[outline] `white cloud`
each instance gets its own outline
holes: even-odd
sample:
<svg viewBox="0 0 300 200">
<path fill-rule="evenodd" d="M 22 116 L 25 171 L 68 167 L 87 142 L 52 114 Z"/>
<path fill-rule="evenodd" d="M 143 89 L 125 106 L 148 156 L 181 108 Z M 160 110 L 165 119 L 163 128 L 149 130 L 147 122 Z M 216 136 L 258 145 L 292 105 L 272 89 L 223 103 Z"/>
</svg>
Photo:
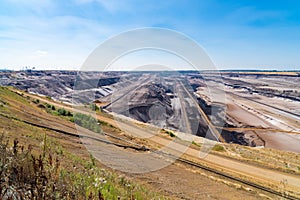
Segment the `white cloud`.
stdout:
<svg viewBox="0 0 300 200">
<path fill-rule="evenodd" d="M 112 0 L 108 1 L 104 0 L 98 0 L 98 2 L 99 2 L 109 11 L 113 13 L 121 10 L 128 10 L 126 11 L 130 10 L 130 5 L 132 5 L 132 2 L 128 1 L 124 1 Z"/>
<path fill-rule="evenodd" d="M 137 2 L 135 3 L 134 0 L 126 0 L 128 1 L 122 0 L 123 1 L 117 0 L 74 0 L 75 3 L 79 4 L 83 4 L 95 2 L 99 3 L 99 4 L 109 12 L 111 13 L 115 13 L 118 11 L 130 11 L 133 7 L 134 4 L 135 6 Z"/>
<path fill-rule="evenodd" d="M 42 13 L 47 9 L 53 8 L 54 4 L 54 1 L 48 0 L 3 0 L 11 4 L 15 7 L 23 9 L 27 9 L 34 12 L 41 13 Z"/>
<path fill-rule="evenodd" d="M 38 50 L 34 52 L 34 55 L 38 57 L 44 57 L 48 55 L 48 52 L 46 51 L 40 50 Z"/>
<path fill-rule="evenodd" d="M 48 68 L 59 67 L 63 68 L 65 67 L 74 68 L 80 66 L 84 61 L 90 52 L 112 33 L 113 28 L 100 24 L 96 21 L 73 16 L 58 16 L 47 18 L 41 18 L 26 16 L 27 17 L 20 16 L 16 17 L 0 16 L 0 45 L 0 68 L 12 66 L 16 69 L 24 66 L 41 67 Z"/>
</svg>

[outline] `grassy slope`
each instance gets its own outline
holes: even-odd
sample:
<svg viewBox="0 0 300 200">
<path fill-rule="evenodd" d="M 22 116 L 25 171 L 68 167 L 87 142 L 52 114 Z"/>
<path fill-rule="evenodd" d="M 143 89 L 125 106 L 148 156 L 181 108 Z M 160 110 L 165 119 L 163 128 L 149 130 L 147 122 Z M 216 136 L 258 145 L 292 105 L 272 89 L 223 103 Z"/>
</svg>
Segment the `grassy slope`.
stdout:
<svg viewBox="0 0 300 200">
<path fill-rule="evenodd" d="M 299 154 L 291 152 L 286 152 L 274 149 L 265 148 L 261 149 L 257 149 L 233 144 L 221 144 L 225 147 L 225 151 L 215 151 L 218 149 L 213 148 L 213 153 L 215 153 L 231 158 L 256 165 L 273 169 L 277 169 L 281 171 L 294 173 L 299 174 L 300 172 L 300 163 Z M 105 122 L 102 122 L 102 129 L 107 132 L 118 133 L 121 131 L 119 129 Z M 108 119 L 112 117 L 104 113 L 97 113 L 104 117 L 102 119 Z M 20 101 L 24 101 L 24 98 L 15 97 Z M 35 99 L 30 99 L 31 102 L 35 101 Z M 36 112 L 40 112 L 39 108 Z M 197 145 L 192 145 L 198 148 Z M 26 94 L 23 96 L 26 98 Z M 67 116 L 65 119 L 69 119 Z M 64 123 L 61 120 L 60 123 Z M 53 116 L 48 116 L 49 118 Z M 33 108 L 36 109 L 36 107 Z M 166 134 L 161 134 L 164 135 Z"/>
<path fill-rule="evenodd" d="M 58 178 L 50 175 L 47 178 L 48 182 L 45 187 L 53 187 L 53 184 L 62 185 L 68 185 L 68 187 L 57 187 L 55 195 L 60 198 L 69 199 L 71 194 L 78 199 L 85 199 L 90 197 L 92 199 L 101 199 L 100 196 L 104 197 L 104 199 L 128 199 L 132 198 L 139 199 L 165 199 L 161 196 L 138 184 L 128 180 L 124 176 L 106 169 L 99 163 L 90 156 L 84 147 L 77 138 L 73 138 L 69 136 L 65 136 L 50 130 L 36 127 L 7 117 L 8 116 L 27 118 L 26 112 L 41 112 L 41 109 L 37 107 L 37 104 L 33 103 L 34 100 L 13 92 L 9 88 L 0 87 L 0 129 L 3 134 L 9 141 L 9 145 L 7 146 L 5 155 L 8 155 L 10 149 L 13 144 L 13 140 L 16 138 L 20 144 L 18 148 L 21 155 L 21 146 L 24 146 L 24 149 L 31 149 L 30 154 L 37 158 L 41 155 L 44 168 L 51 168 L 49 161 L 49 156 L 58 161 L 60 165 Z M 35 165 L 31 157 L 24 159 L 19 159 L 8 163 L 7 168 L 15 166 L 23 166 L 25 162 L 30 165 Z M 56 118 L 56 120 L 61 121 L 62 117 L 56 116 L 43 112 L 43 117 L 51 119 Z M 21 180 L 14 183 L 10 183 L 12 188 L 25 187 L 25 183 L 21 184 Z M 7 177 L 11 177 L 10 169 L 6 169 L 0 168 L 4 175 L 7 171 Z M 3 188 L 9 188 L 8 184 L 1 184 L 0 191 L 4 192 Z M 35 177 L 30 170 L 26 173 L 30 177 Z M 5 162 L 4 157 L 1 157 L 1 163 Z M 11 156 L 10 161 L 18 157 Z M 3 147 L 6 139 L 1 141 Z M 35 187 L 44 186 L 36 184 Z M 67 196 L 66 190 L 70 192 Z M 44 196 L 48 192 L 45 190 Z"/>
<path fill-rule="evenodd" d="M 49 146 L 55 147 L 57 152 L 66 152 L 60 157 L 65 161 L 61 164 L 67 168 L 71 166 L 84 170 L 88 164 L 82 164 L 82 162 L 92 163 L 89 155 L 79 141 L 69 142 L 76 139 L 60 135 L 55 132 L 30 126 L 26 128 L 26 124 L 0 116 L 1 123 L 0 128 L 5 126 L 5 132 L 9 134 L 11 139 L 16 137 L 24 144 L 29 142 L 32 144 L 38 149 L 43 141 L 43 136 L 45 133 L 49 136 L 47 140 L 48 141 L 53 139 L 56 143 Z M 226 148 L 221 151 L 215 148 L 215 153 L 225 156 L 251 163 L 257 164 L 261 166 L 280 169 L 289 172 L 299 173 L 300 160 L 298 154 L 270 149 L 255 149 L 238 145 L 226 144 L 220 144 Z M 34 103 L 35 99 L 28 99 L 26 94 L 20 96 L 4 88 L 0 88 L 0 114 L 4 113 L 15 116 L 22 117 L 30 117 L 22 112 L 18 111 L 18 109 L 22 109 L 26 112 L 39 112 L 43 111 L 43 115 L 48 119 L 55 120 L 59 123 L 66 123 L 69 119 L 66 117 L 58 116 L 54 116 L 55 113 L 47 114 L 44 109 L 38 108 L 38 104 Z M 106 132 L 119 132 L 120 130 L 106 123 L 103 123 Z M 73 171 L 73 167 L 69 170 Z M 145 195 L 143 199 L 147 199 Z M 9 105 L 5 104 L 6 101 Z M 195 147 L 199 148 L 196 144 Z M 79 160 L 85 160 L 80 162 Z"/>
</svg>

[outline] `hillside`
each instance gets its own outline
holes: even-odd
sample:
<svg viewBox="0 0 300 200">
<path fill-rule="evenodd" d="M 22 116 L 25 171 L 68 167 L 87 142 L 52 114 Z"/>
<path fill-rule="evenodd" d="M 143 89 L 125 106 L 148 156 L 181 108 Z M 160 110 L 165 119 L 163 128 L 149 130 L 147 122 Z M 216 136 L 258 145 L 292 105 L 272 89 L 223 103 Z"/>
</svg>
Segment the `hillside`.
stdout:
<svg viewBox="0 0 300 200">
<path fill-rule="evenodd" d="M 76 130 L 73 123 L 69 122 L 61 117 L 52 115 L 41 109 L 34 99 L 16 93 L 7 88 L 0 87 L 0 111 L 1 129 L 2 135 L 0 139 L 1 153 L 1 163 L 6 165 L 1 167 L 1 177 L 9 179 L 1 183 L 0 188 L 0 199 L 6 199 L 13 196 L 17 199 L 21 198 L 28 199 L 54 198 L 63 199 L 128 199 L 132 198 L 139 199 L 145 199 L 149 198 L 160 199 L 166 199 L 163 196 L 148 189 L 141 184 L 131 180 L 120 173 L 113 172 L 101 164 L 87 151 L 78 137 L 76 137 Z M 10 152 L 10 147 L 14 147 L 18 153 Z M 37 172 L 34 167 L 39 163 L 40 167 Z M 18 175 L 18 180 L 12 177 Z M 47 182 L 40 183 L 41 179 Z M 8 139 L 9 145 L 5 144 Z M 51 172 L 52 167 L 55 172 Z M 51 174 L 44 176 L 45 173 Z M 35 181 L 34 185 L 31 181 Z M 43 188 L 42 192 L 39 188 Z"/>
<path fill-rule="evenodd" d="M 80 179 L 69 180 L 69 184 L 77 188 L 84 184 L 83 190 L 87 196 L 91 194 L 94 195 L 93 199 L 97 199 L 99 190 L 106 200 L 119 197 L 127 199 L 131 195 L 138 199 L 160 199 L 164 198 L 176 199 L 181 198 L 185 199 L 206 198 L 221 198 L 226 197 L 230 199 L 264 199 L 266 195 L 276 199 L 276 196 L 242 184 L 207 171 L 202 169 L 196 169 L 187 165 L 177 162 L 156 171 L 143 174 L 126 173 L 114 170 L 103 163 L 97 161 L 97 154 L 90 155 L 86 148 L 90 149 L 89 143 L 101 145 L 106 148 L 112 148 L 121 154 L 136 153 L 145 151 L 141 147 L 145 146 L 152 149 L 159 148 L 164 141 L 172 140 L 177 133 L 162 132 L 156 137 L 149 139 L 141 139 L 134 136 L 134 129 L 130 128 L 131 134 L 120 130 L 112 116 L 97 111 L 97 117 L 101 125 L 102 130 L 107 134 L 124 139 L 120 140 L 112 137 L 106 138 L 109 143 L 103 144 L 95 134 L 84 128 L 76 129 L 72 119 L 73 109 L 67 105 L 10 88 L 0 87 L 0 116 L 1 122 L 0 126 L 5 137 L 9 137 L 11 146 L 15 137 L 21 145 L 26 147 L 31 144 L 33 155 L 37 156 L 41 154 L 51 155 L 54 159 L 58 158 L 62 170 Z M 231 160 L 233 159 L 234 163 L 248 167 L 255 166 L 269 169 L 279 174 L 284 173 L 293 174 L 290 178 L 292 186 L 292 177 L 299 177 L 299 160 L 297 154 L 268 149 L 254 149 L 237 145 L 222 144 L 213 149 L 212 155 L 230 159 L 225 161 L 232 165 Z M 101 171 L 106 179 L 112 180 L 89 188 L 88 184 L 94 184 Z M 194 160 L 191 156 L 193 151 L 198 152 L 200 143 L 193 142 L 190 152 L 185 157 Z M 208 164 L 216 169 L 220 167 L 212 159 Z M 147 130 L 147 125 L 139 124 L 139 131 Z M 95 180 L 82 178 L 91 173 Z M 289 186 L 290 182 L 284 186 L 287 190 L 295 190 Z M 78 191 L 71 187 L 70 191 Z M 85 137 L 84 141 L 78 137 Z M 184 142 L 178 139 L 179 144 Z M 147 158 L 143 162 L 148 163 Z M 282 187 L 278 183 L 278 188 Z"/>
</svg>

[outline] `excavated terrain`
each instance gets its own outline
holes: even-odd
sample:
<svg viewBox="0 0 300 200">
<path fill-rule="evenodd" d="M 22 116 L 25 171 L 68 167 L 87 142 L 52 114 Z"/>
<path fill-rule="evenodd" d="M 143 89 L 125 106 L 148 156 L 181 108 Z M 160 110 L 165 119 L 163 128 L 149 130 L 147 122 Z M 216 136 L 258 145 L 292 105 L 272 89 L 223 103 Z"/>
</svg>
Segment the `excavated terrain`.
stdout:
<svg viewBox="0 0 300 200">
<path fill-rule="evenodd" d="M 191 71 L 181 72 L 84 72 L 77 73 L 70 71 L 22 71 L 18 72 L 0 72 L 0 85 L 11 86 L 33 93 L 48 96 L 56 100 L 74 104 L 87 104 L 95 102 L 105 110 L 121 114 L 143 122 L 150 123 L 163 128 L 172 129 L 205 137 L 209 126 L 213 126 L 216 131 L 220 133 L 223 140 L 229 143 L 234 143 L 251 146 L 264 146 L 291 151 L 300 152 L 299 142 L 300 138 L 300 109 L 299 104 L 300 98 L 299 73 L 279 73 L 257 72 L 253 73 L 241 72 L 224 72 L 220 74 L 213 72 L 204 72 L 200 73 Z"/>
</svg>

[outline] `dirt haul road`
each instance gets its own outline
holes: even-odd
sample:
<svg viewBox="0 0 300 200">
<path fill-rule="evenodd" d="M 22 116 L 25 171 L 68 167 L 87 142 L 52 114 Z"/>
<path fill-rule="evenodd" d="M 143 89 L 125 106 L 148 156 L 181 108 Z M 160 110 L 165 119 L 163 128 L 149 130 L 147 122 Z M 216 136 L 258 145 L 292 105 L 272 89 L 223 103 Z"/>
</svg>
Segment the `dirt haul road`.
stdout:
<svg viewBox="0 0 300 200">
<path fill-rule="evenodd" d="M 186 150 L 184 155 L 189 156 L 199 162 L 205 162 L 211 165 L 219 168 L 226 172 L 230 172 L 237 175 L 249 177 L 250 179 L 272 184 L 279 185 L 282 180 L 286 180 L 287 184 L 286 188 L 290 188 L 295 191 L 300 191 L 300 175 L 293 175 L 272 170 L 250 165 L 245 163 L 215 155 L 209 154 L 203 159 L 199 159 L 199 151 L 191 148 L 188 148 L 184 145 L 180 144 L 175 141 L 171 141 L 157 134 L 157 130 L 148 129 L 149 125 L 141 126 L 137 125 L 136 121 L 125 118 L 120 120 L 119 116 L 114 119 L 101 115 L 97 115 L 97 118 L 102 121 L 104 121 L 116 127 L 119 127 L 127 134 L 146 139 L 150 142 L 155 143 L 168 148 L 164 148 L 165 151 L 168 151 L 177 155 L 182 154 L 177 150 Z M 73 111 L 71 107 L 67 106 L 63 106 L 59 103 L 55 103 L 44 98 L 29 94 L 32 98 L 37 98 L 45 102 Z"/>
</svg>

